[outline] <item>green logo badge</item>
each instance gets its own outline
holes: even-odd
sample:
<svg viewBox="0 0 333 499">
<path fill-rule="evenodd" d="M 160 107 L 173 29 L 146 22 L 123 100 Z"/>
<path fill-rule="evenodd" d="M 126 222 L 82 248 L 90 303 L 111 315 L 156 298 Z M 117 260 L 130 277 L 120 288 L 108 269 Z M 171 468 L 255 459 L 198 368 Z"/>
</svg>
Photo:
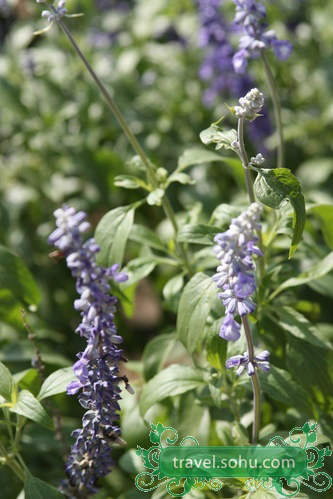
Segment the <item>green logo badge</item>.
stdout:
<svg viewBox="0 0 333 499">
<path fill-rule="evenodd" d="M 243 482 L 243 488 L 253 492 L 258 489 L 267 490 L 274 490 L 284 497 L 295 497 L 300 491 L 301 485 L 309 487 L 317 492 L 324 492 L 332 486 L 332 479 L 327 473 L 318 470 L 324 466 L 324 458 L 332 455 L 330 448 L 319 449 L 313 445 L 317 442 L 316 423 L 312 424 L 306 423 L 302 428 L 298 427 L 293 429 L 289 434 L 288 444 L 281 436 L 273 437 L 265 447 L 257 446 L 212 447 L 200 446 L 197 440 L 190 436 L 184 438 L 177 447 L 178 436 L 177 431 L 171 427 L 166 427 L 160 423 L 156 425 L 151 423 L 150 439 L 153 446 L 148 449 L 138 448 L 137 455 L 142 457 L 144 467 L 150 470 L 138 474 L 136 478 L 136 487 L 142 491 L 148 492 L 164 484 L 170 495 L 177 497 L 186 496 L 193 488 L 200 489 L 205 487 L 215 491 L 220 490 L 226 482 L 228 486 L 238 480 L 238 485 Z M 167 436 L 162 446 L 162 436 L 165 431 Z M 293 489 L 287 491 L 286 487 Z"/>
</svg>

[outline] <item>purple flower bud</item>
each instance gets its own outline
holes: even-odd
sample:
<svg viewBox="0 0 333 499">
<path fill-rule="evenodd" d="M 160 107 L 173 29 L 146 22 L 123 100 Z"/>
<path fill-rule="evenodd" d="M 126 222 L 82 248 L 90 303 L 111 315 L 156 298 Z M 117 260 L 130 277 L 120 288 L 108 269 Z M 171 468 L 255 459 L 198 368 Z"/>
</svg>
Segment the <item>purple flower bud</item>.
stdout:
<svg viewBox="0 0 333 499">
<path fill-rule="evenodd" d="M 257 368 L 264 373 L 268 373 L 270 369 L 269 358 L 270 353 L 266 350 L 254 357 L 253 362 L 250 362 L 249 359 L 248 352 L 244 352 L 244 355 L 237 355 L 230 358 L 226 361 L 226 368 L 229 369 L 233 368 L 237 368 L 236 374 L 239 376 L 246 370 L 249 376 L 252 376 L 255 372 L 255 368 Z"/>
<path fill-rule="evenodd" d="M 237 341 L 240 337 L 240 325 L 235 321 L 233 316 L 232 314 L 228 314 L 222 323 L 219 335 L 228 341 Z"/>
</svg>

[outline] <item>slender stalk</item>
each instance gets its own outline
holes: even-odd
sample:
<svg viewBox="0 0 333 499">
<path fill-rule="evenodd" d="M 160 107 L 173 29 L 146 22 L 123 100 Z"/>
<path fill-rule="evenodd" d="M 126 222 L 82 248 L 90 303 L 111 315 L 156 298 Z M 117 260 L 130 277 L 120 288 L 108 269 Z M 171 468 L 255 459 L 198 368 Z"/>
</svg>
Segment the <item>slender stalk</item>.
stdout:
<svg viewBox="0 0 333 499">
<path fill-rule="evenodd" d="M 24 482 L 25 478 L 25 474 L 18 462 L 12 457 L 8 455 L 6 449 L 2 443 L 1 441 L 0 444 L 0 454 L 3 456 L 4 460 L 4 464 L 5 464 L 11 468 L 14 473 L 15 473 L 22 482 Z"/>
<path fill-rule="evenodd" d="M 75 51 L 83 62 L 105 100 L 122 129 L 133 149 L 140 158 L 147 169 L 147 173 L 153 186 L 155 189 L 159 187 L 159 185 L 156 179 L 154 168 L 148 158 L 137 139 L 126 122 L 119 108 L 109 92 L 103 84 L 89 63 L 87 59 L 80 49 L 72 35 L 62 20 L 59 18 L 58 23 L 70 42 Z M 176 235 L 178 231 L 178 225 L 170 202 L 165 193 L 162 199 L 162 204 L 165 214 L 169 219 Z M 183 245 L 176 243 L 176 246 L 182 257 L 189 274 L 192 275 L 192 272 L 187 253 Z"/>
<path fill-rule="evenodd" d="M 261 59 L 263 63 L 264 68 L 267 82 L 272 100 L 274 113 L 278 136 L 278 158 L 277 163 L 279 168 L 284 167 L 284 145 L 283 130 L 281 114 L 281 108 L 275 79 L 267 59 L 265 52 L 261 50 Z"/>
<path fill-rule="evenodd" d="M 244 118 L 240 118 L 238 121 L 238 134 L 239 154 L 243 167 L 244 171 L 246 187 L 250 203 L 255 202 L 255 198 L 250 168 L 248 167 L 249 163 L 244 143 Z M 264 256 L 259 256 L 258 266 L 259 280 L 262 281 L 265 273 L 265 265 Z M 258 230 L 257 233 L 259 239 L 258 244 L 260 249 L 264 253 L 263 249 L 264 249 L 263 243 L 262 234 L 260 230 Z"/>
<path fill-rule="evenodd" d="M 261 391 L 259 377 L 255 367 L 255 373 L 251 377 L 254 399 L 254 415 L 252 433 L 252 442 L 254 445 L 258 443 L 261 415 L 261 400 L 260 395 Z M 248 350 L 249 362 L 254 363 L 254 348 L 252 335 L 249 324 L 247 316 L 242 316 L 242 321 L 245 333 Z"/>
<path fill-rule="evenodd" d="M 240 118 L 238 121 L 238 134 L 239 154 L 244 170 L 246 187 L 249 197 L 250 203 L 254 203 L 255 199 L 252 182 L 250 169 L 248 167 L 249 163 L 244 143 L 244 118 Z"/>
</svg>

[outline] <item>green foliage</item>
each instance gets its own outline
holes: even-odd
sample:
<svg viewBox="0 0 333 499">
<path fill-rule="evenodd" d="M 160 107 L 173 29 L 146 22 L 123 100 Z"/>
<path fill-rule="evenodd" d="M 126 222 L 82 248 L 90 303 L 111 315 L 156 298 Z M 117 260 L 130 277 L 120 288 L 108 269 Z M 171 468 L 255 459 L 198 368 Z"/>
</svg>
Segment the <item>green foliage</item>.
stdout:
<svg viewBox="0 0 333 499">
<path fill-rule="evenodd" d="M 71 381 L 73 381 L 77 379 L 73 373 L 73 369 L 71 365 L 71 367 L 60 369 L 52 373 L 44 382 L 37 397 L 40 401 L 47 397 L 49 397 L 61 393 L 65 392 L 67 387 Z"/>
<path fill-rule="evenodd" d="M 115 263 L 121 264 L 123 259 L 126 244 L 134 219 L 135 205 L 116 208 L 107 213 L 101 220 L 96 228 L 95 237 L 97 243 L 101 246 L 101 250 L 98 256 L 98 263 L 105 266 L 109 266 Z"/>
<path fill-rule="evenodd" d="M 24 491 L 26 499 L 45 499 L 46 497 L 50 499 L 60 499 L 64 497 L 56 488 L 51 486 L 43 481 L 33 476 L 27 472 L 26 477 L 24 484 Z"/>
<path fill-rule="evenodd" d="M 177 241 L 183 243 L 190 243 L 202 245 L 212 245 L 215 237 L 221 230 L 217 227 L 206 225 L 201 224 L 199 225 L 186 225 L 180 229 L 179 233 L 178 231 Z"/>
<path fill-rule="evenodd" d="M 300 243 L 305 225 L 306 218 L 305 203 L 300 184 L 296 177 L 292 174 L 290 170 L 285 168 L 277 168 L 272 170 L 264 169 L 256 169 L 259 173 L 254 185 L 254 190 L 257 197 L 263 204 L 278 210 L 286 199 L 290 201 L 294 209 L 293 234 L 289 255 L 290 259 L 296 250 L 299 243 Z"/>
<path fill-rule="evenodd" d="M 11 401 L 13 393 L 16 389 L 16 385 L 14 380 L 9 370 L 0 362 L 0 395 L 7 401 Z"/>
<path fill-rule="evenodd" d="M 333 205 L 320 205 L 312 207 L 309 211 L 317 217 L 327 245 L 333 251 Z"/>
<path fill-rule="evenodd" d="M 203 373 L 188 366 L 179 365 L 173 364 L 163 370 L 155 376 L 145 385 L 140 398 L 140 411 L 143 416 L 152 406 L 168 397 L 173 397 L 184 393 L 199 387 L 202 387 L 205 383 Z"/>
<path fill-rule="evenodd" d="M 32 394 L 32 393 L 26 390 L 23 390 L 19 392 L 17 400 L 11 408 L 10 406 L 10 411 L 25 417 L 51 430 L 55 428 L 52 420 L 40 403 Z"/>
<path fill-rule="evenodd" d="M 237 131 L 232 129 L 233 130 L 224 131 L 216 124 L 212 124 L 209 128 L 205 130 L 200 133 L 200 138 L 202 142 L 206 145 L 211 144 L 216 144 L 215 149 L 218 150 L 222 148 L 228 149 L 235 150 L 231 144 L 237 140 Z"/>
<path fill-rule="evenodd" d="M 0 288 L 10 291 L 14 297 L 22 303 L 28 305 L 33 305 L 35 306 L 39 304 L 41 298 L 39 289 L 33 277 L 21 259 L 3 246 L 0 246 Z"/>
<path fill-rule="evenodd" d="M 193 353 L 197 348 L 205 339 L 205 325 L 214 300 L 217 295 L 216 286 L 212 279 L 205 274 L 200 272 L 193 276 L 185 287 L 181 297 L 178 310 L 177 327 L 177 332 L 180 339 L 190 353 Z"/>
</svg>

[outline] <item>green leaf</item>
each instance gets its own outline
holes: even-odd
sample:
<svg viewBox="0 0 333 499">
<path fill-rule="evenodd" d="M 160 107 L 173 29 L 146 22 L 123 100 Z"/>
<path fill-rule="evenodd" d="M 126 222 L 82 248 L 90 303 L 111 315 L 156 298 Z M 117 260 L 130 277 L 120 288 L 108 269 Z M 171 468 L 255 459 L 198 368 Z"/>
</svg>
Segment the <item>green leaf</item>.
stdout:
<svg viewBox="0 0 333 499">
<path fill-rule="evenodd" d="M 199 164 L 213 162 L 220 162 L 225 159 L 219 154 L 209 150 L 201 148 L 196 147 L 189 149 L 185 150 L 183 154 L 179 157 L 178 166 L 177 170 L 179 171 L 187 168 L 187 167 Z"/>
<path fill-rule="evenodd" d="M 0 395 L 5 398 L 6 401 L 11 401 L 12 399 L 12 395 L 13 391 L 15 388 L 15 382 L 10 372 L 6 366 L 0 362 Z"/>
<path fill-rule="evenodd" d="M 333 250 L 324 258 L 317 263 L 313 265 L 310 269 L 302 273 L 298 276 L 289 279 L 284 282 L 271 294 L 270 299 L 272 299 L 284 290 L 293 287 L 299 286 L 320 278 L 324 276 L 333 269 Z"/>
<path fill-rule="evenodd" d="M 160 239 L 156 234 L 156 233 L 149 229 L 145 227 L 140 225 L 134 224 L 129 235 L 129 239 L 139 243 L 161 251 L 168 252 L 168 251 L 165 247 Z"/>
<path fill-rule="evenodd" d="M 147 198 L 147 203 L 150 205 L 154 205 L 161 206 L 162 202 L 162 199 L 165 193 L 164 189 L 158 188 L 157 188 L 150 193 Z"/>
<path fill-rule="evenodd" d="M 173 182 L 178 182 L 184 185 L 192 185 L 196 183 L 196 181 L 190 177 L 190 175 L 181 172 L 175 171 L 175 172 L 171 174 L 169 178 L 167 180 L 167 185 L 168 185 Z"/>
<path fill-rule="evenodd" d="M 225 366 L 227 355 L 227 350 L 228 342 L 219 336 L 222 320 L 218 319 L 210 325 L 206 325 L 207 331 L 207 340 L 205 345 L 206 349 L 206 358 L 210 365 L 215 368 L 221 371 L 225 370 Z"/>
<path fill-rule="evenodd" d="M 310 348 L 306 343 L 291 336 L 289 336 L 286 352 L 286 359 L 288 369 L 294 378 L 302 385 L 319 407 L 325 408 L 325 410 L 331 411 L 333 408 L 333 354 L 332 350 L 324 349 L 313 346 Z"/>
<path fill-rule="evenodd" d="M 311 207 L 309 211 L 315 215 L 319 222 L 326 243 L 331 250 L 333 250 L 333 205 L 318 205 L 318 206 Z"/>
<path fill-rule="evenodd" d="M 196 370 L 188 366 L 173 364 L 160 372 L 145 385 L 142 392 L 140 400 L 140 411 L 143 417 L 150 407 L 168 397 L 175 396 L 204 385 L 205 383 L 202 372 Z"/>
<path fill-rule="evenodd" d="M 237 131 L 233 129 L 227 131 L 223 131 L 221 127 L 217 126 L 216 124 L 212 124 L 208 129 L 203 130 L 200 134 L 200 138 L 202 142 L 206 145 L 211 144 L 216 144 L 215 150 L 223 148 L 227 149 L 236 150 L 231 146 L 232 142 L 237 141 Z"/>
<path fill-rule="evenodd" d="M 171 350 L 174 346 L 177 340 L 175 334 L 168 333 L 159 335 L 149 341 L 144 350 L 143 354 L 144 376 L 147 381 L 156 375 L 161 369 L 167 357 Z"/>
<path fill-rule="evenodd" d="M 45 398 L 54 395 L 65 392 L 67 387 L 71 381 L 73 381 L 77 379 L 73 372 L 73 367 L 71 366 L 69 367 L 60 369 L 52 373 L 44 382 L 37 397 L 40 401 Z"/>
<path fill-rule="evenodd" d="M 153 271 L 155 267 L 158 262 L 153 256 L 149 257 L 140 257 L 130 261 L 123 270 L 128 276 L 128 280 L 125 282 L 120 284 L 120 289 L 125 289 L 133 284 L 138 281 L 149 275 Z"/>
<path fill-rule="evenodd" d="M 166 300 L 170 300 L 172 298 L 183 288 L 184 282 L 184 278 L 182 274 L 180 274 L 171 278 L 164 287 L 163 290 L 163 295 Z"/>
<path fill-rule="evenodd" d="M 177 242 L 188 243 L 203 245 L 210 245 L 214 244 L 214 238 L 217 234 L 221 232 L 220 228 L 214 226 L 201 224 L 197 225 L 193 225 L 189 224 L 191 225 L 186 225 L 179 230 L 177 237 Z"/>
<path fill-rule="evenodd" d="M 185 152 L 179 158 L 177 171 L 183 170 L 190 166 L 206 163 L 214 162 L 218 162 L 222 163 L 226 166 L 228 170 L 234 177 L 236 181 L 239 185 L 243 187 L 245 183 L 243 167 L 240 160 L 237 158 L 226 157 L 222 156 L 218 153 L 197 147 L 195 147 L 184 151 Z"/>
<path fill-rule="evenodd" d="M 9 409 L 10 411 L 23 416 L 49 429 L 53 430 L 54 428 L 53 422 L 51 418 L 44 409 L 38 400 L 33 395 L 33 394 L 26 390 L 19 391 L 18 399 L 15 405 Z"/>
<path fill-rule="evenodd" d="M 130 175 L 119 175 L 115 177 L 114 181 L 114 185 L 120 187 L 127 188 L 125 189 L 130 189 L 147 188 L 147 187 L 144 181 L 137 177 Z"/>
<path fill-rule="evenodd" d="M 116 263 L 121 264 L 123 259 L 125 249 L 127 240 L 132 227 L 136 205 L 128 205 L 130 206 L 120 207 L 112 210 L 102 217 L 102 218 L 97 226 L 95 233 L 95 239 L 102 249 L 97 255 L 97 260 L 99 264 L 107 267 Z"/>
<path fill-rule="evenodd" d="M 286 371 L 271 365 L 271 370 L 269 374 L 260 374 L 260 381 L 263 392 L 270 396 L 270 397 L 287 405 L 288 406 L 295 407 L 299 410 L 310 416 L 314 414 L 313 409 L 313 405 L 310 397 L 306 390 L 292 379 L 291 375 Z"/>
<path fill-rule="evenodd" d="M 56 488 L 37 478 L 32 476 L 30 473 L 26 473 L 26 478 L 24 483 L 24 487 L 25 499 L 63 499 L 64 497 Z"/>
<path fill-rule="evenodd" d="M 298 245 L 301 240 L 302 235 L 305 225 L 306 218 L 305 203 L 300 184 L 297 178 L 293 175 L 289 169 L 285 168 L 277 168 L 275 169 L 255 169 L 259 174 L 254 184 L 254 191 L 258 199 L 264 204 L 275 209 L 279 209 L 284 200 L 288 199 L 294 208 L 293 231 L 293 236 L 289 253 L 289 258 L 291 258 L 296 250 Z"/>
<path fill-rule="evenodd" d="M 41 299 L 41 296 L 37 285 L 32 275 L 21 259 L 6 248 L 0 245 L 0 288 L 10 291 L 17 300 L 29 305 L 38 305 Z"/>
<path fill-rule="evenodd" d="M 287 306 L 279 308 L 274 308 L 274 312 L 277 314 L 277 318 L 274 313 L 269 315 L 275 323 L 283 329 L 294 336 L 318 347 L 333 349 L 333 345 L 327 340 L 323 333 L 306 319 L 303 315 L 292 308 Z"/>
<path fill-rule="evenodd" d="M 215 298 L 217 298 L 217 291 L 216 284 L 205 274 L 200 272 L 194 275 L 185 287 L 179 303 L 177 323 L 177 331 L 180 339 L 190 353 L 194 352 L 200 342 L 205 339 L 205 324 Z"/>
<path fill-rule="evenodd" d="M 29 390 L 31 393 L 36 394 L 38 393 L 41 385 L 40 378 L 37 370 L 31 367 L 30 369 L 23 371 L 14 374 L 13 377 L 19 388 Z"/>
</svg>

